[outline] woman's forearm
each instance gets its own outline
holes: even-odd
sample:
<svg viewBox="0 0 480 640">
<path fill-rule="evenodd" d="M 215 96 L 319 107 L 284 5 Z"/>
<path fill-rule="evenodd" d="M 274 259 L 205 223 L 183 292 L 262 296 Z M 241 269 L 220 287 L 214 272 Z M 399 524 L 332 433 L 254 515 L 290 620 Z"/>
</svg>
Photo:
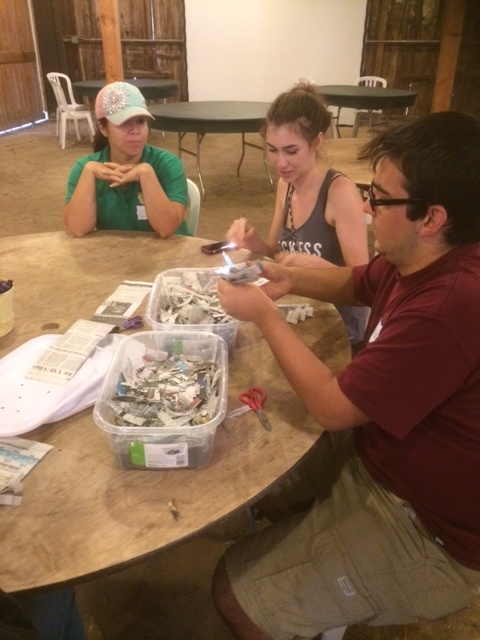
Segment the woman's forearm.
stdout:
<svg viewBox="0 0 480 640">
<path fill-rule="evenodd" d="M 166 238 L 173 234 L 181 224 L 184 218 L 185 212 L 185 207 L 180 203 L 170 201 L 159 182 L 157 177 L 153 169 L 150 165 L 146 164 L 141 168 L 139 175 L 145 209 L 147 217 L 151 225 L 161 238 Z"/>
<path fill-rule="evenodd" d="M 64 222 L 68 230 L 75 236 L 83 236 L 93 231 L 96 227 L 97 215 L 96 199 L 95 180 L 95 175 L 89 168 L 87 163 L 80 176 L 79 180 L 70 200 L 65 206 L 64 211 Z"/>
</svg>

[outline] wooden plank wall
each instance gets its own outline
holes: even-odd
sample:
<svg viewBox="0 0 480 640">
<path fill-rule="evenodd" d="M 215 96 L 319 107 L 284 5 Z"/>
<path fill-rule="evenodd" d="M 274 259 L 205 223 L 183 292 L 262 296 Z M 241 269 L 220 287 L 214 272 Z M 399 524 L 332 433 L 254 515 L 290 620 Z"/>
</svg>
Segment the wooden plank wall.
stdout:
<svg viewBox="0 0 480 640">
<path fill-rule="evenodd" d="M 32 122 L 43 118 L 43 100 L 41 92 L 31 27 L 28 5 L 28 0 L 15 0 L 15 2 L 0 2 L 0 131 Z"/>
<path fill-rule="evenodd" d="M 458 0 L 368 0 L 361 75 L 378 75 L 387 79 L 388 86 L 415 90 L 419 94 L 410 113 L 414 116 L 431 112 L 435 83 L 438 79 L 438 67 L 442 36 L 451 32 L 456 35 L 459 31 L 456 24 L 444 24 L 450 13 L 447 9 Z M 441 107 L 466 112 L 480 117 L 480 0 L 466 0 L 466 7 L 457 66 L 454 71 L 453 88 L 449 107 Z"/>
<path fill-rule="evenodd" d="M 459 55 L 451 105 L 451 109 L 464 111 L 480 117 L 480 2 L 476 0 L 469 0 L 467 4 L 463 27 L 462 38 Z"/>
<path fill-rule="evenodd" d="M 145 77 L 172 78 L 180 83 L 180 100 L 188 100 L 185 30 L 184 0 L 119 0 L 120 25 L 123 65 L 125 77 Z M 67 64 L 72 81 L 105 77 L 100 25 L 96 0 L 64 0 L 62 8 L 62 30 L 67 59 Z"/>
<path fill-rule="evenodd" d="M 406 0 L 399 2 L 392 0 L 368 0 L 365 36 L 361 75 L 375 75 L 385 78 L 389 87 L 410 89 L 416 91 L 418 95 L 414 107 L 409 111 L 413 115 L 429 113 L 431 104 L 440 44 L 441 22 L 443 0 Z"/>
</svg>

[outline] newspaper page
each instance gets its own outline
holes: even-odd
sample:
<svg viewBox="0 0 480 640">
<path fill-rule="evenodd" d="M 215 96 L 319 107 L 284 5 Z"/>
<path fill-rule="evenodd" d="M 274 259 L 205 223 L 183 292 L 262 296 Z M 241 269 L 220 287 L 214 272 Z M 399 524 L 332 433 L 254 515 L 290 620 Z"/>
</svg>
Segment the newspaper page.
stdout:
<svg viewBox="0 0 480 640">
<path fill-rule="evenodd" d="M 74 375 L 91 353 L 100 340 L 113 329 L 114 325 L 85 320 L 77 320 L 65 334 L 61 335 L 44 353 L 27 373 L 25 377 L 29 379 L 40 380 L 56 384 L 66 384 Z"/>
<path fill-rule="evenodd" d="M 122 326 L 135 312 L 143 301 L 145 296 L 151 291 L 152 283 L 133 281 L 124 281 L 107 300 L 102 303 L 96 311 L 92 319 L 97 322 L 104 322 L 115 325 Z"/>
<path fill-rule="evenodd" d="M 21 502 L 22 481 L 31 470 L 54 446 L 16 437 L 10 437 L 8 438 L 0 438 L 0 505 L 9 505 L 18 506 Z"/>
</svg>

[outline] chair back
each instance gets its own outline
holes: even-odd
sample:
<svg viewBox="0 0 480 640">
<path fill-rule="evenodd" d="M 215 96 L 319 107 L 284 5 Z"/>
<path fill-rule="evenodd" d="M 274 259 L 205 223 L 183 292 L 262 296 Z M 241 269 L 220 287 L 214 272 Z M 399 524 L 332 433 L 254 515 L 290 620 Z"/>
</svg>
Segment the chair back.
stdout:
<svg viewBox="0 0 480 640">
<path fill-rule="evenodd" d="M 384 78 L 376 76 L 362 76 L 362 77 L 357 78 L 355 85 L 362 86 L 376 87 L 380 86 L 386 89 L 387 85 L 387 81 Z"/>
<path fill-rule="evenodd" d="M 74 122 L 77 139 L 81 140 L 80 129 L 79 131 L 78 121 L 86 118 L 89 130 L 89 136 L 92 143 L 95 133 L 92 118 L 90 111 L 86 109 L 84 105 L 76 102 L 74 98 L 72 85 L 69 77 L 63 73 L 51 72 L 46 74 L 54 93 L 57 102 L 56 117 L 56 132 L 63 150 L 65 147 L 65 140 L 69 120 Z M 67 93 L 66 95 L 62 81 L 66 87 Z"/>
<path fill-rule="evenodd" d="M 188 216 L 186 223 L 190 234 L 194 237 L 196 236 L 199 218 L 201 198 L 198 186 L 191 180 L 187 178 L 188 195 L 189 199 Z"/>
<path fill-rule="evenodd" d="M 67 111 L 70 109 L 75 109 L 80 106 L 75 100 L 74 98 L 72 85 L 70 79 L 66 74 L 55 72 L 49 72 L 47 77 L 52 87 L 58 106 L 63 110 Z M 66 94 L 65 92 L 64 85 L 66 88 Z"/>
<path fill-rule="evenodd" d="M 49 81 L 53 91 L 59 108 L 66 110 L 68 109 L 68 103 L 61 83 L 60 74 L 52 72 L 47 74 L 47 77 Z"/>
<path fill-rule="evenodd" d="M 314 79 L 310 77 L 300 76 L 298 76 L 296 81 L 295 83 L 296 85 L 300 84 L 315 85 L 316 83 Z"/>
<path fill-rule="evenodd" d="M 339 116 L 341 107 L 333 107 L 326 105 L 327 110 L 331 113 L 331 123 L 326 137 L 337 138 L 339 137 L 338 125 L 339 123 Z M 313 78 L 304 76 L 298 76 L 294 86 L 298 86 L 299 84 L 314 85 L 318 84 Z"/>
<path fill-rule="evenodd" d="M 357 137 L 359 127 L 363 120 L 368 121 L 368 131 L 370 132 L 374 124 L 374 120 L 378 115 L 382 116 L 382 109 L 358 109 L 356 112 L 352 133 L 352 137 Z M 387 80 L 381 77 L 375 76 L 364 76 L 357 78 L 356 83 L 358 86 L 377 87 L 387 88 Z"/>
</svg>

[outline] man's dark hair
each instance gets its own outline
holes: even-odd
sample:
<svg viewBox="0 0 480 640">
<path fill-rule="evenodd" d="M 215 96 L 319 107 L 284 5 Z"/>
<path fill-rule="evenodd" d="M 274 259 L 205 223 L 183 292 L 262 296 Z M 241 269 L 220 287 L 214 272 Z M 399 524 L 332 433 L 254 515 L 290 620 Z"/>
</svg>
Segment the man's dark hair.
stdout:
<svg viewBox="0 0 480 640">
<path fill-rule="evenodd" d="M 426 213 L 429 205 L 442 205 L 445 209 L 449 219 L 444 233 L 446 241 L 453 245 L 480 242 L 480 120 L 468 114 L 450 111 L 425 115 L 409 123 L 396 126 L 383 132 L 366 144 L 360 151 L 359 159 L 371 159 L 374 168 L 385 157 L 396 164 L 405 177 L 403 185 L 411 198 L 424 198 L 427 204 L 408 205 L 407 216 L 410 220 L 421 219 Z"/>
</svg>

